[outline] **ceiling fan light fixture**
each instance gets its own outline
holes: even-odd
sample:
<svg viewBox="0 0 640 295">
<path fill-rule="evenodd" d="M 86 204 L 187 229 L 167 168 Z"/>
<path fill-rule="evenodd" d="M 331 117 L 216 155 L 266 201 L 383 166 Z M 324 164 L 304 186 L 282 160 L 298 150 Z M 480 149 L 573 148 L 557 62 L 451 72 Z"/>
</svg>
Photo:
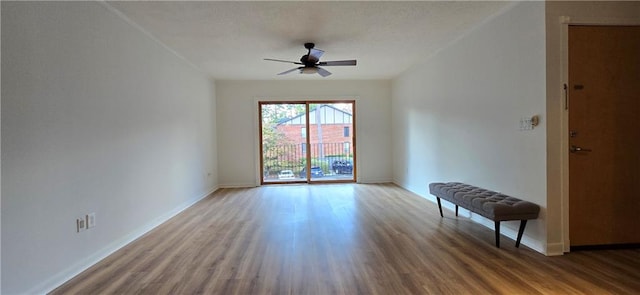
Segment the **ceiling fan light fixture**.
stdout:
<svg viewBox="0 0 640 295">
<path fill-rule="evenodd" d="M 301 69 L 301 73 L 304 74 L 317 74 L 318 72 L 318 71 L 317 67 L 304 67 Z"/>
</svg>

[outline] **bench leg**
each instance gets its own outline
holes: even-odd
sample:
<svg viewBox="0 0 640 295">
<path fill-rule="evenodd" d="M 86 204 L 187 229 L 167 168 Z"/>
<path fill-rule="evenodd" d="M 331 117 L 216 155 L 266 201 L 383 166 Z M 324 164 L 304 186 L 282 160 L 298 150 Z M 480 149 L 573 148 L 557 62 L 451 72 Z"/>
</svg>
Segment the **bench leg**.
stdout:
<svg viewBox="0 0 640 295">
<path fill-rule="evenodd" d="M 519 229 L 515 246 L 518 247 L 519 247 L 522 236 L 527 222 L 527 220 L 521 220 L 520 226 Z"/>
<path fill-rule="evenodd" d="M 458 214 L 458 205 L 455 205 L 455 215 L 457 218 Z"/>
<path fill-rule="evenodd" d="M 437 201 L 439 210 L 441 217 L 443 217 L 442 207 L 441 205 L 441 201 L 439 197 L 437 197 Z"/>
<path fill-rule="evenodd" d="M 495 221 L 495 243 L 497 248 L 500 248 L 500 221 Z"/>
</svg>

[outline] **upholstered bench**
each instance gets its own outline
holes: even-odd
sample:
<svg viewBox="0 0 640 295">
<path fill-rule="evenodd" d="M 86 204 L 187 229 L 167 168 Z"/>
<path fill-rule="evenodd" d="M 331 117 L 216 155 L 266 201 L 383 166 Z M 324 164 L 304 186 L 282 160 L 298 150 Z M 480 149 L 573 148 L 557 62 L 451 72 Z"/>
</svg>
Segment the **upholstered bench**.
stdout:
<svg viewBox="0 0 640 295">
<path fill-rule="evenodd" d="M 450 182 L 448 183 L 433 183 L 429 184 L 430 193 L 436 197 L 441 217 L 443 217 L 442 208 L 440 198 L 444 199 L 454 204 L 456 217 L 458 214 L 458 206 L 462 207 L 470 211 L 478 214 L 486 218 L 493 220 L 495 224 L 495 238 L 496 247 L 500 248 L 500 221 L 521 220 L 515 246 L 518 248 L 528 219 L 537 219 L 540 209 L 538 205 L 499 193 L 459 182 Z"/>
</svg>

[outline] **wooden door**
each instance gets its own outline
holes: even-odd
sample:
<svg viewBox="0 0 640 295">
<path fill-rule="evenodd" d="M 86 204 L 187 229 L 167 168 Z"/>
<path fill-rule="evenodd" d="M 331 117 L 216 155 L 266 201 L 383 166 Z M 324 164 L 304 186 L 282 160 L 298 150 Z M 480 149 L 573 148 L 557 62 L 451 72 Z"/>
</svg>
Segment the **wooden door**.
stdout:
<svg viewBox="0 0 640 295">
<path fill-rule="evenodd" d="M 569 26 L 569 33 L 569 153 L 569 198 L 570 246 L 584 246 L 640 243 L 640 26 Z"/>
</svg>

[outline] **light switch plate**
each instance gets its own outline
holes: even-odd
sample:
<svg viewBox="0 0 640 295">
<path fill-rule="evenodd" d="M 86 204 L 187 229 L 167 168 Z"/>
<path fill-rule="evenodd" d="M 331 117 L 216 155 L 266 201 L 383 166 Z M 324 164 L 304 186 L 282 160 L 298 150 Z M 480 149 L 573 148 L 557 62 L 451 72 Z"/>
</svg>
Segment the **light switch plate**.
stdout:
<svg viewBox="0 0 640 295">
<path fill-rule="evenodd" d="M 96 226 L 96 215 L 95 213 L 91 213 L 86 215 L 86 225 L 87 229 L 92 228 Z"/>
<path fill-rule="evenodd" d="M 78 218 L 76 219 L 76 223 L 77 231 L 78 233 L 84 231 L 86 228 L 86 222 L 85 218 Z"/>
</svg>

